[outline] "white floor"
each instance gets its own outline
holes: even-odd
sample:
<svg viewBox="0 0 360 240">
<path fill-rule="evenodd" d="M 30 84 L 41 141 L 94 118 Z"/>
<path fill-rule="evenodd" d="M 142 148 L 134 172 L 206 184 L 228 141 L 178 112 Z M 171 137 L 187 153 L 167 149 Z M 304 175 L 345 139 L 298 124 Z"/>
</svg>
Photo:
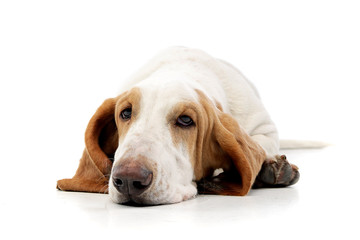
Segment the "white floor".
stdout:
<svg viewBox="0 0 360 240">
<path fill-rule="evenodd" d="M 23 176 L 11 179 L 7 185 L 3 184 L 6 190 L 0 199 L 1 239 L 21 239 L 33 237 L 48 237 L 52 239 L 96 239 L 108 237 L 112 239 L 128 239 L 144 237 L 153 237 L 171 239 L 179 239 L 199 237 L 206 237 L 221 239 L 227 236 L 255 239 L 325 239 L 329 237 L 341 239 L 359 239 L 359 210 L 358 163 L 354 165 L 357 157 L 339 147 L 331 147 L 321 150 L 299 150 L 285 151 L 289 159 L 301 168 L 301 178 L 298 184 L 290 188 L 252 190 L 247 197 L 199 196 L 194 199 L 178 204 L 148 207 L 138 207 L 118 205 L 112 203 L 107 195 L 82 193 L 64 192 L 55 190 L 55 182 L 44 181 L 40 175 L 31 177 L 31 172 L 22 171 Z"/>
</svg>

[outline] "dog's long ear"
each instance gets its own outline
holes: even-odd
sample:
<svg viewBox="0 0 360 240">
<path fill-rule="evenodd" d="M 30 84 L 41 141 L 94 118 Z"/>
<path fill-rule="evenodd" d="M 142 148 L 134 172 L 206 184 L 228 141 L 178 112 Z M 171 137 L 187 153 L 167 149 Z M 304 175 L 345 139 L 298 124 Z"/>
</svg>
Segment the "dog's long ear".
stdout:
<svg viewBox="0 0 360 240">
<path fill-rule="evenodd" d="M 207 114 L 211 116 L 212 131 L 207 142 L 209 145 L 203 154 L 202 165 L 214 168 L 223 168 L 225 172 L 215 177 L 209 176 L 199 181 L 198 186 L 199 193 L 226 195 L 234 195 L 243 196 L 247 194 L 251 188 L 266 158 L 266 154 L 262 147 L 253 140 L 231 115 L 225 113 L 213 106 L 209 109 L 209 104 L 207 100 L 203 105 L 207 105 Z"/>
<path fill-rule="evenodd" d="M 116 98 L 111 98 L 104 101 L 102 105 L 97 110 L 89 122 L 85 134 L 85 148 L 76 173 L 72 179 L 65 179 L 57 181 L 57 188 L 61 190 L 104 193 L 108 193 L 108 182 L 112 164 L 112 160 L 118 144 L 118 136 L 116 124 L 114 119 L 114 115 L 116 100 Z"/>
</svg>

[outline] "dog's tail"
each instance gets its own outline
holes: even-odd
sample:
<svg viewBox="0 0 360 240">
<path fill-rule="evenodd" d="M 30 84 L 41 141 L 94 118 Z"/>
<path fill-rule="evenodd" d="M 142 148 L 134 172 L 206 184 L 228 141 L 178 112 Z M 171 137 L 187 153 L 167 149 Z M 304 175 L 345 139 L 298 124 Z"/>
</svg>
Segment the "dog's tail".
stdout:
<svg viewBox="0 0 360 240">
<path fill-rule="evenodd" d="M 324 148 L 330 146 L 331 144 L 324 142 L 319 141 L 303 140 L 280 140 L 280 149 L 315 149 Z"/>
</svg>

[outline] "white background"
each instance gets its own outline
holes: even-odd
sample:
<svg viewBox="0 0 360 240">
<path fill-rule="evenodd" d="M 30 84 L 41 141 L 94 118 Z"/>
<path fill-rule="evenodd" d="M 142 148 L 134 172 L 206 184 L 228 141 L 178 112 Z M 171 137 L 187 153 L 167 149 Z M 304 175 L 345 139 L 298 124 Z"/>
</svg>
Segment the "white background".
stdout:
<svg viewBox="0 0 360 240">
<path fill-rule="evenodd" d="M 281 138 L 322 140 L 335 145 L 329 150 L 321 151 L 289 152 L 302 170 L 302 180 L 293 188 L 280 192 L 293 199 L 286 191 L 297 190 L 296 195 L 306 196 L 306 204 L 292 204 L 291 218 L 276 205 L 278 191 L 273 195 L 275 202 L 266 202 L 266 190 L 253 193 L 259 207 L 258 193 L 264 198 L 267 219 L 263 219 L 260 211 L 252 208 L 250 199 L 202 197 L 170 208 L 154 208 L 155 213 L 166 214 L 168 210 L 175 211 L 171 217 L 164 220 L 174 230 L 179 220 L 179 233 L 186 232 L 187 207 L 196 205 L 195 209 L 207 209 L 205 217 L 189 216 L 196 222 L 206 219 L 211 227 L 198 232 L 206 235 L 229 222 L 240 227 L 249 218 L 254 227 L 244 235 L 241 230 L 232 229 L 244 238 L 267 226 L 266 230 L 278 232 L 280 223 L 272 220 L 284 221 L 294 235 L 296 230 L 317 232 L 319 237 L 346 234 L 353 237 L 358 236 L 349 217 L 359 215 L 359 209 L 351 196 L 358 189 L 359 139 L 360 21 L 360 4 L 355 1 L 194 1 L 19 1 L 0 1 L 0 160 L 1 228 L 25 236 L 30 233 L 20 229 L 38 229 L 30 234 L 66 232 L 68 227 L 88 221 L 91 227 L 88 233 L 118 229 L 114 225 L 117 214 L 142 218 L 144 209 L 127 208 L 123 211 L 106 200 L 108 196 L 58 193 L 55 189 L 56 180 L 74 174 L 84 146 L 83 135 L 88 121 L 96 109 L 105 98 L 115 96 L 122 82 L 157 52 L 167 47 L 177 45 L 199 48 L 238 67 L 257 87 L 267 108 L 278 127 Z M 97 224 L 96 215 L 76 218 L 79 206 L 88 203 L 96 209 L 97 203 L 104 203 L 112 209 L 100 215 L 108 219 L 105 224 Z M 249 201 L 251 205 L 238 213 L 234 204 L 234 216 L 230 212 L 224 215 L 228 221 L 216 223 L 218 218 L 209 208 L 214 208 L 217 215 L 221 211 L 221 201 Z M 318 215 L 314 224 L 302 225 L 313 217 L 303 214 L 306 209 L 317 210 L 316 205 L 311 208 L 312 194 L 319 193 L 322 189 L 328 189 L 318 198 L 325 202 L 332 199 Z M 160 223 L 151 230 L 165 231 Z M 310 186 L 316 186 L 318 190 L 306 191 Z M 337 189 L 332 188 L 334 182 L 340 184 Z M 215 205 L 206 207 L 206 200 Z M 334 221 L 326 222 L 330 215 Z M 67 215 L 73 211 L 76 216 Z M 318 161 L 311 164 L 309 159 Z M 140 224 L 147 225 L 145 219 Z"/>
</svg>

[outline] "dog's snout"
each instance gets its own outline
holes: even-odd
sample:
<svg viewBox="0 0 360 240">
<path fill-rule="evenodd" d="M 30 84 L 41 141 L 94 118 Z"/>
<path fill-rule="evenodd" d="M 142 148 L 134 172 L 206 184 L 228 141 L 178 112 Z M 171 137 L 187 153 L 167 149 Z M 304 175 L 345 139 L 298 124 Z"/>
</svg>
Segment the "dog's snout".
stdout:
<svg viewBox="0 0 360 240">
<path fill-rule="evenodd" d="M 115 187 L 120 193 L 131 196 L 135 196 L 139 195 L 145 191 L 151 184 L 153 178 L 153 174 L 150 170 L 138 163 L 134 162 L 131 162 L 126 164 L 115 166 L 113 170 L 112 176 L 112 180 Z"/>
</svg>

